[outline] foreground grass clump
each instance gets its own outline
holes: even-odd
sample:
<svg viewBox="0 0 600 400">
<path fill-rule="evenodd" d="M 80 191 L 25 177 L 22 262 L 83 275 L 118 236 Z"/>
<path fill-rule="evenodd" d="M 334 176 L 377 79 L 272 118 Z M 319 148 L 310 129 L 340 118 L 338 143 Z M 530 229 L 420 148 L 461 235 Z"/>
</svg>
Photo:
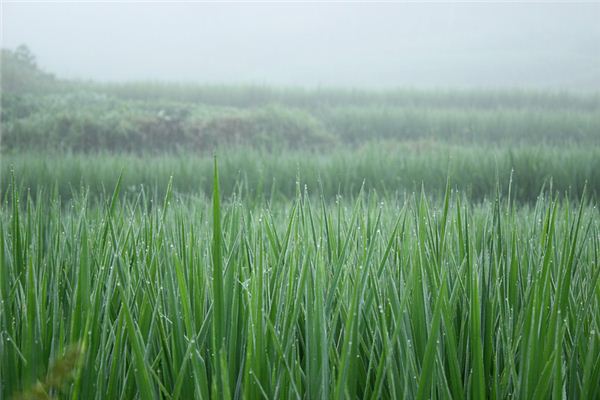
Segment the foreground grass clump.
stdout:
<svg viewBox="0 0 600 400">
<path fill-rule="evenodd" d="M 15 190 L 3 200 L 0 227 L 0 397 L 27 391 L 47 375 L 48 365 L 75 342 L 86 348 L 74 381 L 62 396 L 75 399 L 134 398 L 419 398 L 598 398 L 600 394 L 600 268 L 598 264 L 600 218 L 596 206 L 542 198 L 532 207 L 514 208 L 503 202 L 466 203 L 463 196 L 448 193 L 443 201 L 430 204 L 426 196 L 412 198 L 404 203 L 374 195 L 361 195 L 356 202 L 315 200 L 299 190 L 294 201 L 263 207 L 233 200 L 221 205 L 217 195 L 211 205 L 199 199 L 180 199 L 169 190 L 162 206 L 143 195 L 118 197 L 118 191 L 104 206 L 96 206 L 83 195 L 62 205 L 57 197 L 31 199 Z"/>
</svg>

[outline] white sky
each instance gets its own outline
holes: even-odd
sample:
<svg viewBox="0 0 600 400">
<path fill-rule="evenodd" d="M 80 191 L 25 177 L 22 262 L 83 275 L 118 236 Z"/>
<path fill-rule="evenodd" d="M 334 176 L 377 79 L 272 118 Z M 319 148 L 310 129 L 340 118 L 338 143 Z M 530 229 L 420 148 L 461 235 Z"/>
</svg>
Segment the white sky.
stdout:
<svg viewBox="0 0 600 400">
<path fill-rule="evenodd" d="M 292 3 L 238 3 L 148 2 L 144 3 L 106 2 L 17 2 L 4 0 L 2 4 L 2 47 L 13 48 L 24 42 L 34 51 L 42 68 L 61 77 L 110 81 L 143 80 L 192 81 L 206 83 L 242 83 L 313 86 L 346 86 L 383 88 L 400 86 L 427 87 L 485 86 L 490 87 L 538 87 L 600 89 L 600 2 L 584 4 L 466 3 Z"/>
</svg>

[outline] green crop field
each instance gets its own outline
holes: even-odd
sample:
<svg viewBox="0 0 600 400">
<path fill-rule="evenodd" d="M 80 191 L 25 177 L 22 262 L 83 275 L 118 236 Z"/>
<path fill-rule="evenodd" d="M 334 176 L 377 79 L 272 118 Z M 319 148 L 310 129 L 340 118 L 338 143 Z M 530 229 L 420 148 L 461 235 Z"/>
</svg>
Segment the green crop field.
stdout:
<svg viewBox="0 0 600 400">
<path fill-rule="evenodd" d="M 586 199 L 576 203 L 550 196 L 522 208 L 498 198 L 475 205 L 448 190 L 440 201 L 431 203 L 423 193 L 402 200 L 363 192 L 352 202 L 315 200 L 300 188 L 289 200 L 268 207 L 233 199 L 221 205 L 216 178 L 212 204 L 201 199 L 184 199 L 169 191 L 158 205 L 142 193 L 121 197 L 119 183 L 110 199 L 93 206 L 85 193 L 63 204 L 59 198 L 39 193 L 35 202 L 15 189 L 5 196 L 0 227 L 0 325 L 2 332 L 0 371 L 3 395 L 21 391 L 23 397 L 58 390 L 74 368 L 73 379 L 63 390 L 69 398 L 354 398 L 597 398 L 600 394 L 600 298 L 599 269 L 600 219 L 595 204 Z M 80 365 L 72 361 L 73 352 L 81 358 Z"/>
<path fill-rule="evenodd" d="M 4 51 L 0 151 L 0 399 L 208 399 L 486 399 L 600 399 L 600 96 L 595 93 L 543 92 L 510 90 L 396 91 L 307 90 L 260 87 L 151 84 L 104 84 L 58 80 Z"/>
</svg>

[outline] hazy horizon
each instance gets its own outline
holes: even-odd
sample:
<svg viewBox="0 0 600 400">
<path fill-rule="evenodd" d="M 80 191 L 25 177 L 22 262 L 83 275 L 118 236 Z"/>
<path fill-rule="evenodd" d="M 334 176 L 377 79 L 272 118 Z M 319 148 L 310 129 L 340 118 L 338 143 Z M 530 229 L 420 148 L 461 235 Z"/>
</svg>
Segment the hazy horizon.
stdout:
<svg viewBox="0 0 600 400">
<path fill-rule="evenodd" d="M 209 84 L 247 84 L 312 87 L 318 86 L 370 88 L 381 89 L 397 87 L 432 88 L 511 88 L 599 90 L 600 84 L 600 3 L 575 4 L 507 3 L 415 3 L 285 4 L 263 3 L 41 3 L 3 2 L 2 7 L 2 47 L 12 48 L 25 43 L 36 56 L 40 67 L 62 78 L 112 82 L 143 81 L 191 82 Z"/>
</svg>

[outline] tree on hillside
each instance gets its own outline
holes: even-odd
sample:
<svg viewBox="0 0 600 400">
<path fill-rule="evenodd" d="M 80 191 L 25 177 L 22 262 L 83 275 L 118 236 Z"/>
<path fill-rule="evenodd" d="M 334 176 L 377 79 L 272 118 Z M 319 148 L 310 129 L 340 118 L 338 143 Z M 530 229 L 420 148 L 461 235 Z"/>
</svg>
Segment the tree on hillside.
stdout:
<svg viewBox="0 0 600 400">
<path fill-rule="evenodd" d="M 37 69 L 36 61 L 35 56 L 26 45 L 22 44 L 18 46 L 14 52 L 15 58 L 24 65 L 30 67 L 28 68 Z"/>
<path fill-rule="evenodd" d="M 41 92 L 49 90 L 56 85 L 56 80 L 54 76 L 43 71 L 38 68 L 35 55 L 31 51 L 26 45 L 20 45 L 15 50 L 5 49 L 1 49 L 0 72 L 0 88 L 3 93 L 9 93 L 20 94 L 30 92 Z"/>
</svg>

